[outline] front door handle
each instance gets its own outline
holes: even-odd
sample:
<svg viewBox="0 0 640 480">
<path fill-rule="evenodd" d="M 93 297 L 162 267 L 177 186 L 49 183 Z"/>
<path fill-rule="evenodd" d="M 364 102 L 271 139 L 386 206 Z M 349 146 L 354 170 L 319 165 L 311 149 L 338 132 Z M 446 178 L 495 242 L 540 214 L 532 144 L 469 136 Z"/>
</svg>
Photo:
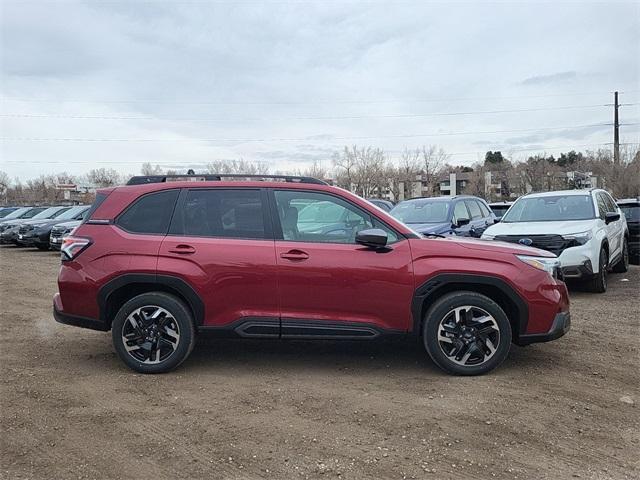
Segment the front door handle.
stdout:
<svg viewBox="0 0 640 480">
<path fill-rule="evenodd" d="M 196 252 L 195 248 L 189 245 L 183 244 L 179 244 L 174 247 L 169 249 L 170 254 L 171 253 L 182 254 L 192 254 Z"/>
<path fill-rule="evenodd" d="M 305 260 L 309 258 L 309 254 L 301 250 L 295 249 L 280 254 L 280 257 L 284 259 L 292 260 L 297 261 Z"/>
</svg>

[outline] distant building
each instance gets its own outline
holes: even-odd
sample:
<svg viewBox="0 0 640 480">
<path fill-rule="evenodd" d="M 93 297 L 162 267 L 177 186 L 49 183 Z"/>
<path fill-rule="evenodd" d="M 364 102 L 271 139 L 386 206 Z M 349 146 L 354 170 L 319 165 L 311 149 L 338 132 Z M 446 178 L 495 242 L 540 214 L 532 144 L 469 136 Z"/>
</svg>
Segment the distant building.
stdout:
<svg viewBox="0 0 640 480">
<path fill-rule="evenodd" d="M 449 196 L 453 196 L 465 193 L 465 189 L 470 179 L 470 174 L 467 172 L 453 172 L 440 177 L 438 183 L 438 187 L 440 195 Z"/>
</svg>

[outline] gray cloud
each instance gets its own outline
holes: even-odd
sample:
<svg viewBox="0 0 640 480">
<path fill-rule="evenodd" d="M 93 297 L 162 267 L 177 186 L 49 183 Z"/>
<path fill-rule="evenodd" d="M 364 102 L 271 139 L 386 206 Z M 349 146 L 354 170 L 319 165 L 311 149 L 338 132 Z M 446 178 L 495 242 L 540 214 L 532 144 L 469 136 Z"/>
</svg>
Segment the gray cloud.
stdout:
<svg viewBox="0 0 640 480">
<path fill-rule="evenodd" d="M 576 71 L 566 71 L 553 74 L 545 75 L 538 75 L 527 78 L 520 82 L 521 84 L 526 86 L 533 85 L 549 85 L 576 79 L 578 75 Z"/>
<path fill-rule="evenodd" d="M 137 172 L 144 161 L 182 168 L 202 166 L 213 160 L 237 158 L 267 162 L 273 170 L 330 159 L 344 142 L 334 138 L 367 137 L 358 142 L 394 152 L 428 143 L 438 144 L 450 152 L 471 152 L 451 157 L 453 162 L 468 163 L 478 158 L 476 151 L 536 146 L 610 142 L 608 129 L 564 128 L 611 121 L 610 107 L 543 110 L 557 106 L 603 105 L 610 102 L 611 90 L 637 90 L 640 52 L 640 24 L 633 4 L 519 4 L 399 3 L 392 8 L 381 3 L 337 2 L 87 2 L 67 0 L 63 2 L 4 2 L 0 17 L 1 53 L 0 91 L 3 114 L 32 114 L 40 117 L 1 117 L 0 168 L 13 176 L 31 177 L 68 165 L 80 173 L 96 166 L 110 166 Z M 114 142 L 32 141 L 28 138 L 129 139 L 158 139 L 162 142 Z M 425 114 L 527 109 L 514 113 L 421 116 L 394 119 L 393 114 Z M 640 115 L 637 106 L 622 109 L 623 121 Z M 500 132 L 531 129 L 521 135 L 502 133 L 475 135 L 467 132 Z M 639 98 L 628 94 L 621 100 L 632 104 Z M 239 139 L 235 141 L 202 141 L 198 139 Z M 589 36 L 584 35 L 584 25 L 590 25 Z M 59 118 L 64 115 L 96 118 Z"/>
</svg>

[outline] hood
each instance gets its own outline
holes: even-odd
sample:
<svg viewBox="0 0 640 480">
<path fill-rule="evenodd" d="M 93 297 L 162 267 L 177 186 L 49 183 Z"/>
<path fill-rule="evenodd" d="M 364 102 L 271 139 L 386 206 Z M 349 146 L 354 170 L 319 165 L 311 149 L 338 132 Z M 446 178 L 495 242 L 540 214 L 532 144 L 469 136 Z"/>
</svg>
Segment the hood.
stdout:
<svg viewBox="0 0 640 480">
<path fill-rule="evenodd" d="M 499 251 L 503 253 L 511 253 L 519 255 L 528 255 L 533 256 L 553 258 L 557 256 L 548 251 L 507 242 L 493 241 L 478 239 L 467 237 L 453 237 L 451 240 L 447 239 L 447 241 L 454 241 L 461 246 L 473 250 L 490 252 L 493 251 Z"/>
<path fill-rule="evenodd" d="M 502 235 L 524 235 L 547 234 L 573 234 L 591 230 L 593 226 L 594 219 L 588 220 L 558 221 L 536 222 L 521 222 L 507 223 L 501 222 L 493 225 L 486 229 L 484 234 L 493 236 Z"/>
<path fill-rule="evenodd" d="M 407 225 L 416 232 L 424 234 L 438 234 L 447 233 L 451 231 L 451 222 L 446 222 L 444 223 L 424 223 L 416 224 L 412 223 Z"/>
</svg>

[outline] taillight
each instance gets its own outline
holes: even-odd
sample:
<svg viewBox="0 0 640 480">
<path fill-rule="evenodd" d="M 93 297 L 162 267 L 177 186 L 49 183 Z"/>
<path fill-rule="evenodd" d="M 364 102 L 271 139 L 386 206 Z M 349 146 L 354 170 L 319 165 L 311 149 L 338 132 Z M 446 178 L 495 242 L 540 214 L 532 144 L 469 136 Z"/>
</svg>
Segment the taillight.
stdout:
<svg viewBox="0 0 640 480">
<path fill-rule="evenodd" d="M 90 246 L 92 242 L 90 238 L 82 237 L 77 237 L 72 235 L 64 236 L 63 242 L 61 246 L 61 252 L 62 260 L 72 260 L 76 258 L 80 253 Z"/>
</svg>

